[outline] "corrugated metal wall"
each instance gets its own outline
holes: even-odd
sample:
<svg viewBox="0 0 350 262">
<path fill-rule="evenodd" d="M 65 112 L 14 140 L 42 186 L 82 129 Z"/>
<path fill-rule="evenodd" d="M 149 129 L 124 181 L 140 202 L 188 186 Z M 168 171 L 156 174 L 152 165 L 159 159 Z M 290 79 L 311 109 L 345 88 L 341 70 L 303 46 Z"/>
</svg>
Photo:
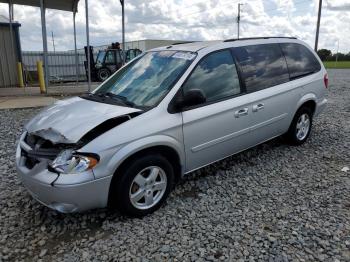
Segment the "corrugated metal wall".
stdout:
<svg viewBox="0 0 350 262">
<path fill-rule="evenodd" d="M 75 55 L 74 52 L 68 51 L 60 52 L 48 52 L 48 59 L 49 71 L 50 77 L 58 77 L 62 78 L 67 81 L 69 80 L 74 81 L 76 77 Z M 22 53 L 23 65 L 24 69 L 29 72 L 36 72 L 37 68 L 36 64 L 39 60 L 43 61 L 43 52 L 33 51 L 23 51 Z M 79 80 L 85 80 L 86 78 L 84 64 L 85 59 L 85 55 L 83 51 L 79 49 L 78 56 L 78 72 Z"/>
<path fill-rule="evenodd" d="M 16 63 L 18 60 L 17 54 L 17 50 L 12 46 L 10 34 L 10 29 L 8 25 L 0 25 L 0 87 L 6 87 L 17 86 L 18 84 L 17 71 L 17 67 Z M 14 26 L 13 34 L 14 46 L 16 43 L 16 37 L 15 28 Z"/>
<path fill-rule="evenodd" d="M 74 81 L 76 78 L 75 55 L 74 51 L 71 50 L 69 51 L 48 52 L 48 61 L 49 67 L 50 79 L 54 77 L 58 77 L 65 81 Z M 28 72 L 32 75 L 36 75 L 37 67 L 36 69 L 36 64 L 38 60 L 43 61 L 43 51 L 23 51 L 22 54 L 23 66 L 24 70 Z M 157 47 L 162 46 L 169 45 L 176 42 L 181 42 L 176 40 L 141 40 L 135 41 L 126 42 L 126 49 L 137 48 L 144 51 Z M 85 72 L 84 61 L 86 60 L 84 50 L 79 48 L 78 53 L 78 75 L 80 81 L 86 80 L 86 76 Z M 101 46 L 94 46 L 94 60 L 95 60 L 99 50 L 103 50 L 108 48 L 108 45 Z"/>
</svg>

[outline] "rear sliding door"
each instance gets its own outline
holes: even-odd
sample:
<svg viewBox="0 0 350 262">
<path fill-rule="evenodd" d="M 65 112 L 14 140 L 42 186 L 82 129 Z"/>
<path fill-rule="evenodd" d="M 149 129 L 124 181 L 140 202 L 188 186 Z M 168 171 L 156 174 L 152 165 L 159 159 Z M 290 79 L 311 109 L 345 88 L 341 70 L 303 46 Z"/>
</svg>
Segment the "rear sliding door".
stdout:
<svg viewBox="0 0 350 262">
<path fill-rule="evenodd" d="M 250 130 L 250 136 L 253 144 L 258 144 L 286 132 L 290 123 L 290 117 L 299 98 L 299 92 L 295 87 L 290 85 L 287 64 L 280 47 L 278 43 L 274 44 L 264 44 L 239 47 L 233 49 L 234 55 L 239 64 L 246 89 L 249 94 L 252 103 L 251 112 L 251 118 L 252 124 Z"/>
</svg>

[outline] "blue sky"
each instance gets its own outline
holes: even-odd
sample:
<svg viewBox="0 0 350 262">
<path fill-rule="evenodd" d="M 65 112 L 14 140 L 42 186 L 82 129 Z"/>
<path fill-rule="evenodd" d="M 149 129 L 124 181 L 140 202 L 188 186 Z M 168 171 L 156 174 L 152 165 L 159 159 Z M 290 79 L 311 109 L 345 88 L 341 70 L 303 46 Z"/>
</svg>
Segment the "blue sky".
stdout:
<svg viewBox="0 0 350 262">
<path fill-rule="evenodd" d="M 238 0 L 195 0 L 191 1 L 177 0 L 153 0 L 149 1 L 135 0 L 126 0 L 126 40 L 155 39 L 200 40 L 209 40 L 231 38 L 236 37 L 237 31 L 236 19 L 238 2 L 243 3 L 241 15 L 241 37 L 264 36 L 295 36 L 313 46 L 316 26 L 318 0 L 252 0 L 248 1 Z M 340 52 L 350 52 L 350 0 L 323 0 L 323 7 L 319 48 L 326 48 L 336 51 L 338 40 Z M 90 0 L 89 6 L 90 12 L 91 41 L 92 45 L 101 45 L 108 44 L 112 41 L 121 41 L 121 9 L 119 0 Z M 42 50 L 42 40 L 39 8 L 20 6 L 15 5 L 15 20 L 21 23 L 21 42 L 23 50 Z M 66 50 L 73 49 L 73 34 L 72 13 L 61 11 L 47 10 L 47 31 L 49 36 L 53 30 L 55 36 L 56 50 Z M 80 0 L 77 17 L 78 47 L 82 47 L 86 43 L 85 30 L 84 1 Z M 0 15 L 7 16 L 8 8 L 6 4 L 0 4 Z M 52 49 L 51 38 L 49 37 L 49 49 Z"/>
</svg>

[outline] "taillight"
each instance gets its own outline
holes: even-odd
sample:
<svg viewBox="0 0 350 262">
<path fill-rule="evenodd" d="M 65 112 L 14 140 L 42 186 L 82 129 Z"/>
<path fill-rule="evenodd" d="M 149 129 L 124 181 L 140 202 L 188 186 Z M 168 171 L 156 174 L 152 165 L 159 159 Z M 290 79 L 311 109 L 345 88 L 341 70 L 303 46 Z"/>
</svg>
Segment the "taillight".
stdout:
<svg viewBox="0 0 350 262">
<path fill-rule="evenodd" d="M 326 73 L 324 76 L 324 80 L 325 88 L 328 88 L 328 84 L 329 80 L 328 78 L 328 74 Z"/>
</svg>

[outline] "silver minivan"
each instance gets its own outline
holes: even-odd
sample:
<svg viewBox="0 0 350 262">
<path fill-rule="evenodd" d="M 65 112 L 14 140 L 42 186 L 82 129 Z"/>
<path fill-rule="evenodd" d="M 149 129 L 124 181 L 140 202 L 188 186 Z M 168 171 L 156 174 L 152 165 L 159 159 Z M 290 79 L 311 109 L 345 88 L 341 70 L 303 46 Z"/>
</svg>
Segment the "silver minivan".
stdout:
<svg viewBox="0 0 350 262">
<path fill-rule="evenodd" d="M 153 49 L 128 63 L 103 83 L 93 92 L 58 102 L 42 111 L 27 124 L 19 142 L 16 155 L 16 164 L 19 176 L 32 196 L 43 204 L 61 212 L 76 212 L 94 208 L 115 207 L 125 214 L 133 216 L 141 216 L 151 213 L 161 206 L 178 180 L 185 174 L 281 135 L 291 144 L 299 145 L 305 142 L 311 131 L 312 121 L 325 107 L 327 101 L 325 97 L 328 80 L 326 71 L 316 53 L 305 43 L 294 38 L 265 37 L 233 40 L 201 42 L 174 45 Z"/>
</svg>

